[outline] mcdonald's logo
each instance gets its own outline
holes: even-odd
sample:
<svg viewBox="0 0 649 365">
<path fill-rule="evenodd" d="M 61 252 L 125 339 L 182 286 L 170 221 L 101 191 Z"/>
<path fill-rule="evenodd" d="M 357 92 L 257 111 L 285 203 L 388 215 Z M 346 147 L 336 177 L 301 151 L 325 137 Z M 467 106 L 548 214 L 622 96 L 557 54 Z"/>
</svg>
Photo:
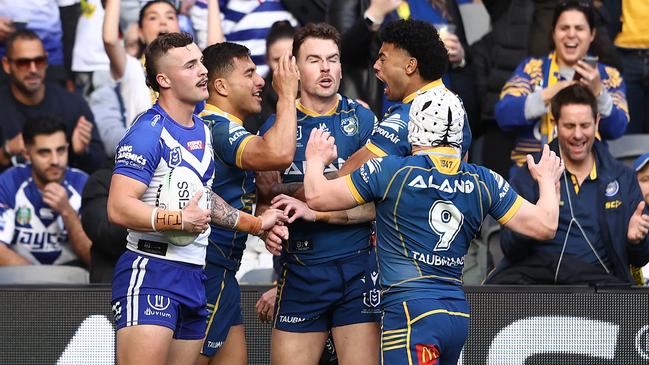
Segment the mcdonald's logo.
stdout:
<svg viewBox="0 0 649 365">
<path fill-rule="evenodd" d="M 422 344 L 417 344 L 416 347 L 418 362 L 419 365 L 433 365 L 438 364 L 438 362 L 440 355 L 439 349 L 436 345 Z"/>
</svg>

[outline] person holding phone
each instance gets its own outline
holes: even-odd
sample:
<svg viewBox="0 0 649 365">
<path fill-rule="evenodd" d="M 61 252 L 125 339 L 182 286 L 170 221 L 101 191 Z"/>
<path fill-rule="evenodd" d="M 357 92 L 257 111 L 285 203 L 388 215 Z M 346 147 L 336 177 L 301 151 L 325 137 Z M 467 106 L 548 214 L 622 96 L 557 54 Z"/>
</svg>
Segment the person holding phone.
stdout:
<svg viewBox="0 0 649 365">
<path fill-rule="evenodd" d="M 517 68 L 502 90 L 499 100 L 495 106 L 495 114 L 499 127 L 506 132 L 513 132 L 517 134 L 516 144 L 511 154 L 511 159 L 514 164 L 519 166 L 524 163 L 526 154 L 540 151 L 542 144 L 551 142 L 556 137 L 556 124 L 549 108 L 550 101 L 561 89 L 574 84 L 580 84 L 588 88 L 597 98 L 597 111 L 602 115 L 597 137 L 604 140 L 616 139 L 623 135 L 629 120 L 624 82 L 618 70 L 602 63 L 587 53 L 595 37 L 594 18 L 594 10 L 589 2 L 571 0 L 562 2 L 556 7 L 552 21 L 552 37 L 554 49 L 547 57 L 531 57 L 524 60 Z"/>
</svg>

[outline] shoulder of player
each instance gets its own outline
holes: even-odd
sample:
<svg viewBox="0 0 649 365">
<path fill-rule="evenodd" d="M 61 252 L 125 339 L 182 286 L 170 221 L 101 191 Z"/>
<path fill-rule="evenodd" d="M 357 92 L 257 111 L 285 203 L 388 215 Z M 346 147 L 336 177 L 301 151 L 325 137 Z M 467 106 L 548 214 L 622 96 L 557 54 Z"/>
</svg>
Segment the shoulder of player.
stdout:
<svg viewBox="0 0 649 365">
<path fill-rule="evenodd" d="M 27 164 L 19 164 L 15 166 L 8 169 L 1 174 L 0 175 L 0 190 L 1 190 L 9 194 L 16 192 L 20 186 L 32 176 L 32 170 L 31 165 Z"/>
</svg>

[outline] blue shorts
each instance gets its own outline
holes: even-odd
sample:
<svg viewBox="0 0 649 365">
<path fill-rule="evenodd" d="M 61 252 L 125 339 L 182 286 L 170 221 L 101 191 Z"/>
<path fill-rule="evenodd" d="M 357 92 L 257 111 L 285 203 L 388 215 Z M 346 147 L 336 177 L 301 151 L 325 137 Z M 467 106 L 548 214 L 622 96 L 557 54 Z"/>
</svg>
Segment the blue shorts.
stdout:
<svg viewBox="0 0 649 365">
<path fill-rule="evenodd" d="M 469 314 L 469 306 L 465 300 L 447 299 L 443 300 L 427 299 L 418 299 L 391 305 L 384 308 L 381 335 L 381 364 L 400 365 L 416 364 L 421 365 L 439 365 L 456 364 L 468 336 Z"/>
<path fill-rule="evenodd" d="M 202 267 L 197 265 L 161 259 L 132 252 L 127 250 L 119 259 L 116 265 L 113 277 L 112 294 L 112 305 L 115 324 L 117 330 L 125 327 L 143 324 L 164 326 L 173 330 L 175 339 L 191 340 L 202 339 L 205 334 L 207 312 L 205 296 L 204 281 L 206 277 Z"/>
<path fill-rule="evenodd" d="M 289 332 L 324 332 L 334 327 L 360 323 L 378 322 L 379 318 L 378 300 L 373 307 L 369 300 L 365 300 L 370 306 L 364 303 L 364 296 L 366 277 L 369 260 L 368 251 L 346 259 L 308 266 L 292 263 L 284 263 L 278 287 L 278 292 L 274 316 L 274 328 Z"/>
<path fill-rule="evenodd" d="M 235 276 L 235 272 L 218 265 L 208 264 L 206 268 L 207 281 L 205 287 L 208 311 L 207 330 L 201 353 L 206 356 L 211 357 L 222 347 L 232 326 L 243 324 L 243 318 L 240 305 L 240 290 L 238 282 Z"/>
</svg>

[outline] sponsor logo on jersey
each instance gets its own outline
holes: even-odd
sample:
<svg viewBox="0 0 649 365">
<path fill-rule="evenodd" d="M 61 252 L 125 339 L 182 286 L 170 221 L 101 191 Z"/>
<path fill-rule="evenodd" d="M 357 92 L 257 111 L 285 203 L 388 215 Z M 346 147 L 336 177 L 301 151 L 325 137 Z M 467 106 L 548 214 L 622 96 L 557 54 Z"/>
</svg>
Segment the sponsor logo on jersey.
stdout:
<svg viewBox="0 0 649 365">
<path fill-rule="evenodd" d="M 198 150 L 202 150 L 203 148 L 203 144 L 202 140 L 197 140 L 193 141 L 188 141 L 187 144 L 187 148 L 189 151 Z"/>
<path fill-rule="evenodd" d="M 297 323 L 301 323 L 307 320 L 306 319 L 306 318 L 296 316 L 292 316 L 280 315 L 279 318 L 280 323 L 289 323 L 293 324 Z"/>
<path fill-rule="evenodd" d="M 112 307 L 112 311 L 114 318 L 115 322 L 119 321 L 120 320 L 122 311 L 121 302 L 117 301 Z"/>
<path fill-rule="evenodd" d="M 407 128 L 407 122 L 403 121 L 398 114 L 393 114 L 384 119 L 384 120 L 378 125 L 384 129 L 390 129 L 394 131 L 395 133 L 399 133 L 400 129 L 405 128 Z"/>
<path fill-rule="evenodd" d="M 159 316 L 167 318 L 171 318 L 172 317 L 171 313 L 165 312 L 170 304 L 170 298 L 165 296 L 156 294 L 157 295 L 147 295 L 147 303 L 149 307 L 143 313 L 148 316 Z"/>
<path fill-rule="evenodd" d="M 207 347 L 210 348 L 217 349 L 221 348 L 224 342 L 222 341 L 213 341 L 207 340 Z"/>
<path fill-rule="evenodd" d="M 298 141 L 302 139 L 302 126 L 297 126 L 297 133 L 296 140 Z"/>
<path fill-rule="evenodd" d="M 230 137 L 228 139 L 228 143 L 229 141 L 230 145 L 234 144 L 239 138 L 248 133 L 247 132 L 242 126 L 232 123 L 229 132 Z"/>
<path fill-rule="evenodd" d="M 412 250 L 413 259 L 426 264 L 434 266 L 441 266 L 456 267 L 464 265 L 464 257 L 456 257 L 458 258 L 451 257 L 447 257 L 426 253 L 422 253 Z"/>
<path fill-rule="evenodd" d="M 384 129 L 379 125 L 376 130 L 376 133 L 391 141 L 392 143 L 396 144 L 400 142 L 400 139 L 396 133 L 390 132 Z"/>
<path fill-rule="evenodd" d="M 19 207 L 16 212 L 16 221 L 19 225 L 23 225 L 24 226 L 29 224 L 31 220 L 31 208 L 22 206 L 24 207 Z"/>
<path fill-rule="evenodd" d="M 176 147 L 172 148 L 169 153 L 169 161 L 168 163 L 170 167 L 176 167 L 180 165 L 182 161 L 182 153 L 180 147 L 176 146 Z"/>
<path fill-rule="evenodd" d="M 41 218 L 42 219 L 47 219 L 49 220 L 54 219 L 54 213 L 50 208 L 46 208 L 44 207 L 39 210 L 39 215 Z"/>
<path fill-rule="evenodd" d="M 329 128 L 328 127 L 326 124 L 327 123 L 321 122 L 318 127 L 318 129 L 319 129 L 326 132 L 330 132 Z"/>
<path fill-rule="evenodd" d="M 433 188 L 440 191 L 448 193 L 456 193 L 454 192 L 468 193 L 466 194 L 472 193 L 475 188 L 474 182 L 470 180 L 454 180 L 452 184 L 449 180 L 445 178 L 442 182 L 438 184 L 434 183 L 433 175 L 431 175 L 425 180 L 423 176 L 417 174 L 408 184 L 408 186 L 416 188 Z"/>
<path fill-rule="evenodd" d="M 356 116 L 352 116 L 341 120 L 341 129 L 344 134 L 348 136 L 352 136 L 358 133 L 359 128 L 358 123 Z"/>
<path fill-rule="evenodd" d="M 428 344 L 416 344 L 416 349 L 418 361 L 418 365 L 434 365 L 439 363 L 440 353 L 439 349 L 436 345 Z"/>
<path fill-rule="evenodd" d="M 66 231 L 60 232 L 52 232 L 29 229 L 30 228 L 16 228 L 17 232 L 15 242 L 21 244 L 28 245 L 31 252 L 53 252 L 60 251 L 59 242 L 67 242 L 68 239 Z"/>
<path fill-rule="evenodd" d="M 115 158 L 116 165 L 123 165 L 140 168 L 141 170 L 146 165 L 147 159 L 141 155 L 133 152 L 133 145 L 123 145 L 118 148 Z"/>
</svg>

